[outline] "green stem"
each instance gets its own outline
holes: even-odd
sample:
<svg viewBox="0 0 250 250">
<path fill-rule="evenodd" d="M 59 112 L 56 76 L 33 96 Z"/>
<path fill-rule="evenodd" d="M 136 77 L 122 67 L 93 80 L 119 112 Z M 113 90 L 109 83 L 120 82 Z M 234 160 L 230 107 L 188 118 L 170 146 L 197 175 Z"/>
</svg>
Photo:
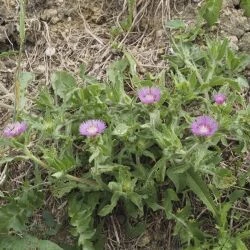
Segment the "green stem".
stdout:
<svg viewBox="0 0 250 250">
<path fill-rule="evenodd" d="M 81 178 L 68 174 L 63 175 L 68 179 L 74 181 L 87 185 L 91 186 L 95 186 L 96 188 L 97 184 L 96 181 L 81 177 Z M 29 159 L 33 161 L 45 169 L 49 170 L 49 169 L 48 165 L 32 154 L 32 152 L 26 147 L 24 148 L 24 152 L 29 158 Z"/>
</svg>

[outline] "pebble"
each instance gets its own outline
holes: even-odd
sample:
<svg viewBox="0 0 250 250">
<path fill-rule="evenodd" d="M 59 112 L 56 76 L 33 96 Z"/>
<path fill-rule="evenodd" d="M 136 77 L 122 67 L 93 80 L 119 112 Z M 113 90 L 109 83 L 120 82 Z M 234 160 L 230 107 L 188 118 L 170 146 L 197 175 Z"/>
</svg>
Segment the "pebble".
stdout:
<svg viewBox="0 0 250 250">
<path fill-rule="evenodd" d="M 239 42 L 239 46 L 241 50 L 246 52 L 249 53 L 250 51 L 250 32 L 246 32 L 241 38 Z"/>
<path fill-rule="evenodd" d="M 45 9 L 42 15 L 41 14 L 41 19 L 45 21 L 49 21 L 51 18 L 56 16 L 58 12 L 57 11 L 56 9 Z"/>
<path fill-rule="evenodd" d="M 229 41 L 229 45 L 233 50 L 238 51 L 239 49 L 238 45 L 236 44 L 238 44 L 238 40 L 237 36 L 230 36 L 228 37 Z"/>
<path fill-rule="evenodd" d="M 54 55 L 56 51 L 57 50 L 53 47 L 48 47 L 45 52 L 46 55 L 50 57 Z"/>
</svg>

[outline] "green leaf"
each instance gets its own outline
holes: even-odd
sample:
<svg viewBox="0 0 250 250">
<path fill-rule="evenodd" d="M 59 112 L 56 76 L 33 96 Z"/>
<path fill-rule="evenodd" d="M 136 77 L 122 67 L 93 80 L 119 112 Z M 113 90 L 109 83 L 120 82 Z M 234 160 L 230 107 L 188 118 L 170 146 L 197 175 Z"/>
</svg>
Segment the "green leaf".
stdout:
<svg viewBox="0 0 250 250">
<path fill-rule="evenodd" d="M 227 78 L 222 76 L 215 76 L 207 83 L 202 84 L 200 88 L 202 92 L 202 90 L 210 89 L 212 87 L 218 86 L 222 86 L 226 84 L 228 84 L 231 88 L 235 90 L 240 91 L 241 89 L 238 82 L 235 80 L 231 78 Z"/>
<path fill-rule="evenodd" d="M 122 59 L 120 60 L 115 62 L 108 68 L 107 72 L 108 78 L 111 83 L 110 84 L 110 90 L 108 94 L 110 99 L 113 101 L 118 103 L 122 101 L 129 100 L 131 99 L 127 96 L 127 95 L 124 89 L 124 75 L 125 71 L 129 65 L 128 60 L 126 59 Z"/>
<path fill-rule="evenodd" d="M 173 201 L 178 201 L 179 199 L 176 193 L 173 189 L 166 189 L 168 190 L 164 191 L 163 196 L 163 205 L 166 215 L 166 216 L 169 220 L 171 217 L 173 205 Z"/>
<path fill-rule="evenodd" d="M 210 27 L 212 26 L 218 21 L 222 7 L 223 0 L 206 0 L 203 5 L 201 9 L 200 8 L 200 13 L 203 18 L 207 21 L 207 23 Z"/>
<path fill-rule="evenodd" d="M 36 190 L 32 189 L 32 186 L 28 186 L 23 188 L 22 192 L 20 192 L 18 196 L 14 198 L 10 199 L 10 200 L 6 205 L 2 205 L 0 208 L 0 233 L 5 233 L 9 231 L 10 230 L 12 230 L 20 232 L 26 228 L 26 224 L 28 219 L 32 215 L 35 210 L 41 206 L 42 202 L 43 194 L 40 192 Z"/>
<path fill-rule="evenodd" d="M 209 190 L 207 186 L 200 177 L 197 172 L 195 172 L 191 169 L 190 168 L 187 172 L 187 184 L 190 188 L 199 198 L 207 207 L 213 214 L 215 216 L 219 215 L 218 214 L 218 211 L 216 206 L 209 192 Z"/>
<path fill-rule="evenodd" d="M 70 74 L 67 72 L 63 71 L 59 71 L 52 74 L 51 79 L 52 86 L 55 93 L 57 95 L 66 101 L 69 96 L 69 93 L 72 93 L 77 87 L 76 81 L 74 77 Z"/>
<path fill-rule="evenodd" d="M 235 244 L 236 250 L 248 250 L 249 249 L 246 245 L 241 239 L 237 237 L 235 240 Z"/>
<path fill-rule="evenodd" d="M 122 123 L 118 123 L 115 128 L 113 132 L 112 133 L 113 135 L 122 136 L 126 135 L 127 132 L 129 128 L 126 124 Z"/>
<path fill-rule="evenodd" d="M 111 213 L 116 206 L 118 201 L 119 201 L 119 199 L 121 195 L 121 193 L 117 192 L 116 192 L 112 195 L 111 202 L 111 203 L 103 207 L 98 213 L 99 216 L 103 216 L 102 217 L 107 215 Z"/>
<path fill-rule="evenodd" d="M 85 84 L 93 84 L 98 83 L 99 85 L 99 81 L 95 78 L 91 76 L 87 75 L 86 70 L 86 69 L 85 65 L 81 64 L 80 67 L 80 71 L 79 75 L 82 80 L 83 80 Z"/>
<path fill-rule="evenodd" d="M 0 159 L 0 166 L 3 164 L 11 162 L 15 160 L 22 159 L 23 159 L 23 156 L 20 156 L 16 155 L 18 156 L 9 157 L 5 157 L 2 159 Z"/>
<path fill-rule="evenodd" d="M 160 114 L 160 110 L 156 110 L 158 109 L 154 110 L 154 111 L 149 113 L 150 119 L 150 124 L 152 128 L 154 128 L 160 124 L 161 122 Z"/>
<path fill-rule="evenodd" d="M 241 0 L 240 3 L 241 8 L 244 9 L 244 14 L 248 17 L 250 17 L 250 0 Z"/>
<path fill-rule="evenodd" d="M 190 165 L 189 165 L 185 164 L 187 165 L 173 166 L 167 169 L 167 174 L 170 179 L 174 184 L 176 188 L 177 192 L 179 192 L 185 188 L 187 184 L 186 183 L 186 173 L 185 173 L 190 167 Z"/>
<path fill-rule="evenodd" d="M 131 225 L 129 222 L 129 220 L 127 220 L 126 223 L 126 233 L 128 237 L 133 238 L 138 237 L 143 234 L 146 230 L 146 226 L 145 222 L 140 222 L 135 225 Z"/>
<path fill-rule="evenodd" d="M 162 157 L 164 158 L 162 158 L 156 162 L 152 169 L 148 175 L 147 179 L 145 181 L 145 186 L 147 186 L 149 182 L 150 182 L 155 178 L 157 182 L 163 182 L 165 180 L 165 176 L 167 165 L 166 158 Z"/>
<path fill-rule="evenodd" d="M 74 189 L 78 187 L 78 183 L 71 181 L 67 181 L 60 179 L 58 180 L 56 180 L 54 184 L 52 186 L 52 192 L 55 197 L 60 198 L 72 191 Z"/>
<path fill-rule="evenodd" d="M 32 81 L 34 78 L 34 74 L 30 72 L 20 72 L 17 79 L 17 93 L 16 98 L 17 98 L 16 102 L 17 108 L 20 112 L 21 111 L 24 109 L 25 109 L 26 103 L 26 90 L 28 86 Z"/>
<path fill-rule="evenodd" d="M 183 29 L 185 28 L 185 24 L 183 20 L 179 20 L 177 19 L 175 20 L 171 20 L 167 21 L 166 26 L 166 28 L 173 29 L 173 30 L 176 29 Z"/>
<path fill-rule="evenodd" d="M 79 195 L 73 195 L 69 200 L 69 206 L 68 213 L 71 219 L 70 222 L 73 227 L 74 227 L 75 233 L 79 235 L 78 244 L 81 245 L 83 250 L 95 250 L 94 243 L 94 238 L 96 234 L 96 230 L 94 227 L 94 219 L 95 211 L 96 207 L 99 202 L 100 198 L 100 193 L 98 192 L 93 192 L 91 193 L 86 193 L 84 194 L 84 198 Z"/>
<path fill-rule="evenodd" d="M 47 110 L 48 108 L 53 109 L 55 108 L 54 100 L 49 91 L 47 88 L 45 88 L 41 90 L 39 94 L 38 99 L 36 102 L 36 103 L 39 108 L 43 108 L 43 109 Z"/>
<path fill-rule="evenodd" d="M 237 179 L 232 173 L 229 169 L 217 168 L 216 169 L 213 178 L 214 183 L 217 188 L 220 189 L 227 189 L 235 185 L 237 180 Z"/>
<path fill-rule="evenodd" d="M 250 87 L 248 80 L 244 77 L 239 76 L 237 79 L 237 81 L 239 85 L 242 89 L 247 88 L 245 89 L 249 89 Z"/>
<path fill-rule="evenodd" d="M 62 175 L 62 173 L 76 166 L 76 162 L 73 156 L 69 151 L 64 152 L 62 149 L 59 156 L 58 154 L 59 154 L 53 146 L 52 148 L 48 149 L 48 148 L 43 150 L 44 155 L 43 156 L 47 163 L 50 168 L 58 171 L 59 172 L 55 173 L 55 177 L 59 177 L 58 178 Z"/>
<path fill-rule="evenodd" d="M 134 203 L 141 212 L 143 212 L 142 196 L 134 192 L 130 192 L 127 197 Z"/>
<path fill-rule="evenodd" d="M 132 76 L 136 76 L 137 75 L 136 66 L 136 62 L 133 56 L 129 53 L 125 51 L 124 54 L 126 57 L 129 63 L 130 71 L 130 72 Z"/>
<path fill-rule="evenodd" d="M 64 250 L 56 244 L 51 241 L 47 240 L 41 240 L 33 236 L 29 235 L 25 235 L 25 236 L 21 238 L 14 236 L 7 236 L 5 237 L 1 236 L 0 239 L 0 249 L 5 250 Z"/>
</svg>

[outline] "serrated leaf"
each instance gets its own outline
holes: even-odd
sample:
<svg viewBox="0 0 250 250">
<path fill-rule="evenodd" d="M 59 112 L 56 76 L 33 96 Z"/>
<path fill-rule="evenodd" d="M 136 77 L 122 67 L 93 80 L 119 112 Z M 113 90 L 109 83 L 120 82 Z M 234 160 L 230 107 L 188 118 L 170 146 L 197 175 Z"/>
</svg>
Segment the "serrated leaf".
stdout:
<svg viewBox="0 0 250 250">
<path fill-rule="evenodd" d="M 240 3 L 241 8 L 244 9 L 244 14 L 248 17 L 250 17 L 250 0 L 241 0 Z"/>
<path fill-rule="evenodd" d="M 65 100 L 68 98 L 68 94 L 75 90 L 77 87 L 76 81 L 74 77 L 70 74 L 67 72 L 63 71 L 59 71 L 52 74 L 51 79 L 52 86 L 55 93 L 57 95 L 63 99 Z"/>
<path fill-rule="evenodd" d="M 246 245 L 241 239 L 237 237 L 235 240 L 235 244 L 236 250 L 249 250 L 249 249 Z"/>
<path fill-rule="evenodd" d="M 27 220 L 32 215 L 35 210 L 36 209 L 40 207 L 42 203 L 43 194 L 40 192 L 29 187 L 24 187 L 24 188 L 20 194 L 15 198 L 17 199 L 11 199 L 7 204 L 0 207 L 0 233 L 5 233 L 9 230 L 19 231 L 20 232 L 25 229 Z"/>
<path fill-rule="evenodd" d="M 117 192 L 116 192 L 112 195 L 111 202 L 111 203 L 103 207 L 98 213 L 99 216 L 103 216 L 102 217 L 107 215 L 111 213 L 116 206 L 119 199 L 121 195 L 121 193 Z"/>
<path fill-rule="evenodd" d="M 0 237 L 0 249 L 7 250 L 31 250 L 35 249 L 42 250 L 64 250 L 56 244 L 51 241 L 47 240 L 41 240 L 37 238 L 30 235 L 25 235 L 25 236 L 21 238 L 14 236 L 12 236 Z"/>
<path fill-rule="evenodd" d="M 166 23 L 166 27 L 170 29 L 183 29 L 185 28 L 185 24 L 183 20 L 181 20 L 175 19 L 177 20 L 170 20 Z"/>
<path fill-rule="evenodd" d="M 94 237 L 96 233 L 96 229 L 94 227 L 94 212 L 99 201 L 100 197 L 100 193 L 98 192 L 92 192 L 90 193 L 86 193 L 84 194 L 84 198 L 79 195 L 75 195 L 70 198 L 72 199 L 69 199 L 69 208 L 68 213 L 71 219 L 70 222 L 71 224 L 74 228 L 76 233 L 79 235 L 78 244 L 81 245 L 83 250 L 95 250 L 94 245 Z"/>
<path fill-rule="evenodd" d="M 128 60 L 126 59 L 122 59 L 118 61 L 111 64 L 107 71 L 108 78 L 110 82 L 110 89 L 108 94 L 109 99 L 115 102 L 119 102 L 118 103 L 122 101 L 130 100 L 130 98 L 126 93 L 124 89 L 124 73 L 127 68 L 129 65 Z"/>
<path fill-rule="evenodd" d="M 146 225 L 145 222 L 140 222 L 135 225 L 131 225 L 127 219 L 126 224 L 126 232 L 128 236 L 129 237 L 134 238 L 139 236 L 144 233 L 146 229 Z"/>
<path fill-rule="evenodd" d="M 37 106 L 40 108 L 46 109 L 51 108 L 49 109 L 55 108 L 54 104 L 54 100 L 51 95 L 48 89 L 46 88 L 44 88 L 44 89 L 40 91 L 38 98 L 38 100 L 36 102 Z"/>
<path fill-rule="evenodd" d="M 218 211 L 214 202 L 209 192 L 209 189 L 198 174 L 198 173 L 194 171 L 191 169 L 189 169 L 186 174 L 187 178 L 187 183 L 190 188 L 199 198 L 207 207 L 212 213 L 215 217 L 216 215 L 217 217 Z"/>
<path fill-rule="evenodd" d="M 217 77 L 213 77 L 209 82 L 210 83 L 205 83 L 201 85 L 200 89 L 203 90 L 209 89 L 209 88 L 217 86 L 222 86 L 226 84 L 228 84 L 231 88 L 235 90 L 240 91 L 241 89 L 238 82 L 237 81 L 233 79 L 220 76 L 215 76 Z"/>
<path fill-rule="evenodd" d="M 31 83 L 34 78 L 34 74 L 30 72 L 20 72 L 17 78 L 16 89 L 16 105 L 18 110 L 21 111 L 24 109 L 25 109 L 26 101 L 26 90 L 29 84 Z"/>
<path fill-rule="evenodd" d="M 175 191 L 172 189 L 166 189 L 168 190 L 164 191 L 163 196 L 163 205 L 166 215 L 166 216 L 169 220 L 171 218 L 173 203 L 173 201 L 177 201 L 179 200 L 177 195 Z"/>
<path fill-rule="evenodd" d="M 121 123 L 117 124 L 117 125 L 112 133 L 114 135 L 120 136 L 124 136 L 127 132 L 129 128 L 126 124 L 122 123 Z"/>
<path fill-rule="evenodd" d="M 237 79 L 237 81 L 240 87 L 243 88 L 248 88 L 246 89 L 250 88 L 250 85 L 247 79 L 243 77 L 240 77 L 240 75 Z"/>
<path fill-rule="evenodd" d="M 126 57 L 129 63 L 130 71 L 130 72 L 132 76 L 136 76 L 137 75 L 136 66 L 136 62 L 133 56 L 129 53 L 125 51 L 124 54 Z"/>
<path fill-rule="evenodd" d="M 176 188 L 177 192 L 179 192 L 185 188 L 187 184 L 186 183 L 186 173 L 185 173 L 190 167 L 190 166 L 186 164 L 187 165 L 176 166 L 176 167 L 174 166 L 167 169 L 167 175 L 174 184 Z"/>
<path fill-rule="evenodd" d="M 210 27 L 212 26 L 218 21 L 222 7 L 223 0 L 206 0 L 200 11 L 201 16 L 207 21 L 207 23 Z"/>
</svg>

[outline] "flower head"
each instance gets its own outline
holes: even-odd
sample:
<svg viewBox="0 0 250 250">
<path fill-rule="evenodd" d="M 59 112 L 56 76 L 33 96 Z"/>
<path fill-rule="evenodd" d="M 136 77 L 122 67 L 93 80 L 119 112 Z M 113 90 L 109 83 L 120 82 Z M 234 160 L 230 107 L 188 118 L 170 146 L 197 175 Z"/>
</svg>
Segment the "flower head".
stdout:
<svg viewBox="0 0 250 250">
<path fill-rule="evenodd" d="M 159 88 L 155 87 L 145 87 L 138 90 L 138 96 L 141 102 L 145 104 L 151 104 L 155 103 L 159 101 L 161 96 L 161 92 Z"/>
<path fill-rule="evenodd" d="M 27 125 L 25 122 L 17 122 L 9 124 L 8 124 L 3 131 L 3 135 L 6 137 L 15 137 L 22 134 L 24 132 L 25 132 L 28 126 Z"/>
<path fill-rule="evenodd" d="M 226 95 L 225 95 L 221 93 L 218 93 L 214 95 L 213 98 L 216 104 L 220 105 L 224 103 L 226 100 Z"/>
<path fill-rule="evenodd" d="M 218 123 L 213 118 L 203 115 L 205 116 L 200 116 L 196 118 L 196 120 L 192 123 L 191 128 L 191 130 L 194 135 L 201 136 L 211 136 L 217 131 L 218 127 Z"/>
<path fill-rule="evenodd" d="M 84 135 L 88 137 L 93 137 L 99 134 L 103 133 L 106 128 L 106 124 L 101 120 L 88 120 L 80 124 L 79 131 L 81 135 Z"/>
</svg>

